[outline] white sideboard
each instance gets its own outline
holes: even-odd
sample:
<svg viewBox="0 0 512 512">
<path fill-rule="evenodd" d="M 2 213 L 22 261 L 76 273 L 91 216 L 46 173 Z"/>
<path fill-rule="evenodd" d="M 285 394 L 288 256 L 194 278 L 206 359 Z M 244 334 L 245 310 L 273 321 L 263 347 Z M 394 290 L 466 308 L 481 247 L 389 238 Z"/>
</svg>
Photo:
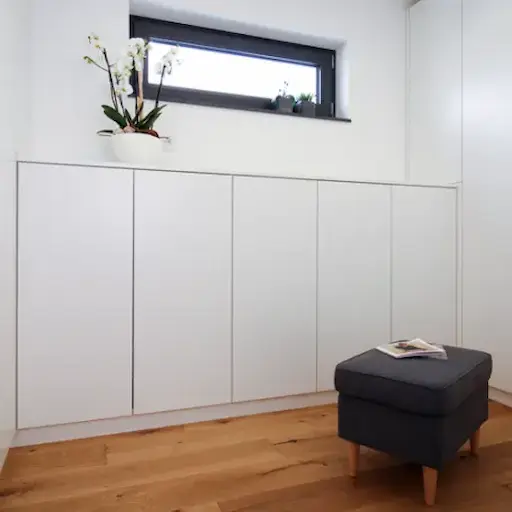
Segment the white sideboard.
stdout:
<svg viewBox="0 0 512 512">
<path fill-rule="evenodd" d="M 328 390 L 334 388 L 334 370 L 337 363 L 367 349 L 390 340 L 391 256 L 391 186 L 342 183 L 319 183 L 318 302 L 318 390 Z"/>
<path fill-rule="evenodd" d="M 23 428 L 115 417 L 131 414 L 132 350 L 132 255 L 133 171 L 97 168 L 89 169 L 42 165 L 21 165 L 19 175 L 18 267 L 18 427 Z"/>
<path fill-rule="evenodd" d="M 254 400 L 293 397 L 332 389 L 333 368 L 339 361 L 394 337 L 415 336 L 456 344 L 456 189 L 431 188 L 294 179 L 21 163 L 19 167 L 18 428 L 39 427 L 129 416 L 137 426 L 148 414 L 166 411 L 213 410 L 222 403 L 241 412 L 260 407 Z M 158 426 L 167 420 L 155 414 Z"/>
<path fill-rule="evenodd" d="M 194 175 L 175 173 L 135 171 L 135 176 L 134 289 L 134 410 L 136 414 L 189 408 L 231 402 L 231 275 L 232 243 L 232 178 L 224 176 Z"/>
</svg>

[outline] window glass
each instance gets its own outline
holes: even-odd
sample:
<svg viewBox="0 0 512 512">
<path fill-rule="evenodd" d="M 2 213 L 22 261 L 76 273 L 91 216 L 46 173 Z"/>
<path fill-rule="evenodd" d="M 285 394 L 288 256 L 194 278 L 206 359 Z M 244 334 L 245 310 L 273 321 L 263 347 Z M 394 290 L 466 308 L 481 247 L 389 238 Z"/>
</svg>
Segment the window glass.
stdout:
<svg viewBox="0 0 512 512">
<path fill-rule="evenodd" d="M 180 65 L 175 66 L 171 75 L 165 75 L 163 85 L 168 86 L 230 94 L 268 98 L 274 98 L 282 87 L 285 81 L 289 84 L 288 93 L 296 96 L 302 93 L 311 93 L 318 97 L 317 84 L 318 70 L 316 66 L 307 64 L 288 62 L 281 60 L 243 55 L 204 48 L 180 45 L 179 53 Z M 152 41 L 148 57 L 148 80 L 150 84 L 158 85 L 161 77 L 157 72 L 157 66 L 162 56 L 169 50 L 170 45 L 158 42 Z"/>
</svg>

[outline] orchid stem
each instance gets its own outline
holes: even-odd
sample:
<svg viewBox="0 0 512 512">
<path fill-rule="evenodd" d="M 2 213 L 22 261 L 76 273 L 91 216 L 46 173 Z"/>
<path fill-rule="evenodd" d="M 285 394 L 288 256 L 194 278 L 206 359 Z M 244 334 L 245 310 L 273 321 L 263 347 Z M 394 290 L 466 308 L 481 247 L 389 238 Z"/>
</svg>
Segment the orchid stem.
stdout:
<svg viewBox="0 0 512 512">
<path fill-rule="evenodd" d="M 89 57 L 86 58 L 87 62 L 88 62 L 94 65 L 100 69 L 106 72 L 110 71 L 106 68 L 98 64 L 96 61 Z"/>
<path fill-rule="evenodd" d="M 159 105 L 159 101 L 163 83 L 163 80 L 165 72 L 165 66 L 163 66 L 162 69 L 159 86 L 157 93 L 155 104 L 155 108 L 157 108 Z"/>
<path fill-rule="evenodd" d="M 144 101 L 143 94 L 143 72 L 141 68 L 140 72 L 139 70 L 137 75 L 138 85 L 138 107 L 142 109 L 143 101 Z"/>
<path fill-rule="evenodd" d="M 114 108 L 118 111 L 119 111 L 119 107 L 116 96 L 113 78 L 112 75 L 111 68 L 108 57 L 106 49 L 103 49 L 103 53 L 107 67 L 108 71 L 109 79 L 111 90 L 111 96 Z M 124 113 L 123 111 L 123 115 L 124 117 Z"/>
<path fill-rule="evenodd" d="M 126 119 L 125 112 L 124 101 L 123 103 L 122 95 L 119 95 L 118 99 L 122 110 L 122 114 L 125 119 Z M 117 78 L 116 81 L 119 88 L 119 81 Z M 130 122 L 129 124 L 131 124 Z"/>
</svg>

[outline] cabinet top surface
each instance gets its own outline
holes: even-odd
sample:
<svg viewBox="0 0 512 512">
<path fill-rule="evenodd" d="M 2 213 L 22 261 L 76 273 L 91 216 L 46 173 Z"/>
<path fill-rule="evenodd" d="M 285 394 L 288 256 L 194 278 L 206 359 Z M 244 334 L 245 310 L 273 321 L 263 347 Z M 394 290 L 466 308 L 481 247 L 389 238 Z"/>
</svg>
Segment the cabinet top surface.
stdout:
<svg viewBox="0 0 512 512">
<path fill-rule="evenodd" d="M 314 176 L 310 176 L 298 174 L 276 173 L 267 173 L 263 172 L 255 174 L 249 174 L 242 172 L 229 172 L 215 169 L 197 170 L 173 168 L 166 166 L 154 166 L 142 164 L 140 165 L 108 161 L 104 162 L 86 161 L 45 161 L 25 159 L 20 159 L 17 164 L 51 165 L 52 166 L 94 168 L 102 168 L 147 171 L 168 172 L 194 174 L 215 175 L 241 177 L 269 178 L 301 180 L 324 182 L 356 183 L 363 184 L 387 185 L 419 187 L 457 189 L 460 183 L 448 183 L 444 184 L 413 182 L 411 181 L 397 181 L 366 179 L 357 180 L 348 178 L 318 175 Z"/>
</svg>

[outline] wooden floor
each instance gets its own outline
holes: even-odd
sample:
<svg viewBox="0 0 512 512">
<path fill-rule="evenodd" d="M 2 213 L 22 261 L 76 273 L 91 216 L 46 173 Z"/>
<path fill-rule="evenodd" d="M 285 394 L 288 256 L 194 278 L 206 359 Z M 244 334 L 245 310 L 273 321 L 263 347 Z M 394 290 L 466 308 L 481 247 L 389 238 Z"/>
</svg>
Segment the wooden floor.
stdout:
<svg viewBox="0 0 512 512">
<path fill-rule="evenodd" d="M 34 512 L 110 512 L 114 511 L 191 512 L 332 512 L 407 512 L 423 510 L 421 468 L 403 464 L 384 455 L 366 449 L 362 451 L 360 476 L 355 484 L 347 475 L 346 444 L 336 437 L 336 410 L 334 405 L 303 410 L 84 440 L 11 450 L 0 484 L 0 510 Z M 512 411 L 498 404 L 491 404 L 491 418 L 482 430 L 482 447 L 479 458 L 470 457 L 464 452 L 440 475 L 438 503 L 432 510 L 490 512 L 512 512 Z"/>
</svg>

